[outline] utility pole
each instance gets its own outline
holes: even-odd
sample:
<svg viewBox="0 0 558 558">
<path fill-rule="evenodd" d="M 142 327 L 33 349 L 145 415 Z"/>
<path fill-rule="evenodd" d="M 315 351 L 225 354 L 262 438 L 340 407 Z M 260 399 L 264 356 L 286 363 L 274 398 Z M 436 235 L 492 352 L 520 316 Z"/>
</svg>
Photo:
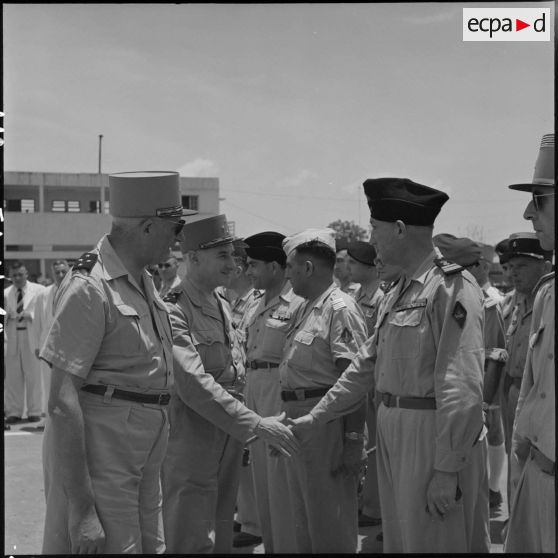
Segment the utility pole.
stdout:
<svg viewBox="0 0 558 558">
<path fill-rule="evenodd" d="M 99 141 L 98 160 L 98 174 L 101 174 L 101 167 L 102 141 L 103 136 L 101 133 L 99 136 Z"/>
</svg>

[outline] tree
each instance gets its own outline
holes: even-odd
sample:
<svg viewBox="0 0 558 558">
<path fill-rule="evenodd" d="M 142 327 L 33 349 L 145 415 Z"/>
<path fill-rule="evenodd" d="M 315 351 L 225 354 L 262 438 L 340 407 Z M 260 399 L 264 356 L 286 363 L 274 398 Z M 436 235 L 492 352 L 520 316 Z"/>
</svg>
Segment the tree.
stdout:
<svg viewBox="0 0 558 558">
<path fill-rule="evenodd" d="M 368 231 L 352 221 L 343 221 L 339 219 L 331 223 L 327 226 L 335 231 L 336 239 L 345 238 L 349 241 L 355 240 L 366 241 L 368 238 Z"/>
</svg>

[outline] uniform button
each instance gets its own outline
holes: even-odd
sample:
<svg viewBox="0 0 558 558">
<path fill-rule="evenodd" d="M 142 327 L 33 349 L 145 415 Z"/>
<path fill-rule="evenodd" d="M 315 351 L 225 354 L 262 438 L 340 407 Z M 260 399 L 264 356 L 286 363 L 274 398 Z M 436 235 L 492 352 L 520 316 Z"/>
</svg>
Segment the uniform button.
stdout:
<svg viewBox="0 0 558 558">
<path fill-rule="evenodd" d="M 540 396 L 543 400 L 546 396 L 545 392 L 542 392 L 540 395 Z"/>
</svg>

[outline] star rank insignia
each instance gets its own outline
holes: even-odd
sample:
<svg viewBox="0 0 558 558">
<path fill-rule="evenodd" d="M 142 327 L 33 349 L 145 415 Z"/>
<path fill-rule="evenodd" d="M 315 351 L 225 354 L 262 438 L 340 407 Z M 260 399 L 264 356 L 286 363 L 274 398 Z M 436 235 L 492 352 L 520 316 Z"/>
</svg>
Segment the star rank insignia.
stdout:
<svg viewBox="0 0 558 558">
<path fill-rule="evenodd" d="M 452 315 L 457 322 L 461 329 L 462 328 L 463 328 L 466 318 L 467 313 L 466 310 L 460 302 L 456 302 L 455 306 L 454 307 Z"/>
<path fill-rule="evenodd" d="M 343 342 L 347 344 L 351 342 L 353 339 L 353 335 L 351 331 L 346 327 L 345 327 L 340 337 L 340 338 Z"/>
</svg>

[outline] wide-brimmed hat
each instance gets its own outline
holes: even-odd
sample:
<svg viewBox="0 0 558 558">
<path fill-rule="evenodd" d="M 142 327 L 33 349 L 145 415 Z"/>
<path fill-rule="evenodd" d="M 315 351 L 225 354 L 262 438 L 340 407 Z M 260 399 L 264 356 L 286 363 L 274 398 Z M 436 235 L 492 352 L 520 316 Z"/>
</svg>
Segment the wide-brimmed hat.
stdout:
<svg viewBox="0 0 558 558">
<path fill-rule="evenodd" d="M 552 133 L 543 136 L 540 147 L 538 156 L 535 165 L 534 174 L 532 183 L 513 184 L 508 186 L 510 189 L 522 191 L 531 191 L 534 187 L 538 186 L 555 187 L 555 168 L 554 164 L 555 150 L 555 135 Z"/>
</svg>

